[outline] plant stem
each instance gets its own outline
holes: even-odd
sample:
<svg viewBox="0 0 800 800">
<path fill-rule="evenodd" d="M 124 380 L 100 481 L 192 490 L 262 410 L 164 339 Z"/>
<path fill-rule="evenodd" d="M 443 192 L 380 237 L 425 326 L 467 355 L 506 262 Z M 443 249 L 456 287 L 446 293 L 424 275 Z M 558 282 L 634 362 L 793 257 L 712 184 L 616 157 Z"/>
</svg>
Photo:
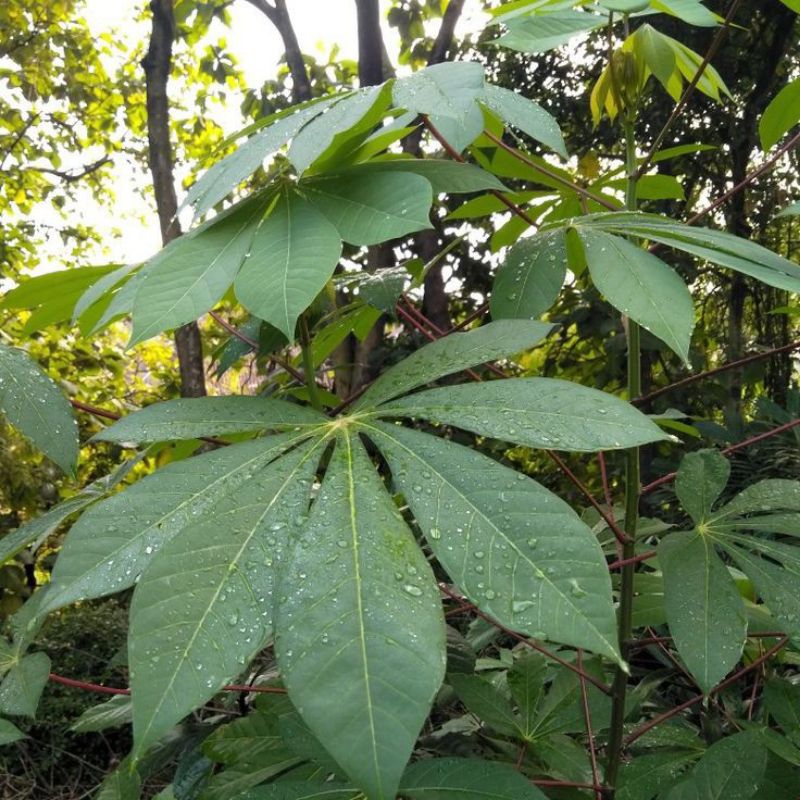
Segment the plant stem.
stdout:
<svg viewBox="0 0 800 800">
<path fill-rule="evenodd" d="M 315 378 L 315 371 L 311 349 L 311 339 L 307 321 L 305 315 L 301 315 L 299 322 L 300 340 L 305 382 L 308 391 L 310 404 L 318 411 L 323 412 L 323 407 Z"/>
<path fill-rule="evenodd" d="M 641 476 L 639 447 L 626 451 L 625 474 L 625 511 L 624 528 L 627 538 L 622 547 L 622 560 L 626 562 L 621 571 L 618 629 L 620 651 L 623 659 L 627 661 L 633 629 L 632 621 L 634 594 L 635 560 L 635 544 L 638 522 Z M 612 689 L 612 714 L 606 774 L 606 780 L 613 788 L 616 784 L 623 744 L 626 694 L 628 675 L 627 671 L 618 666 Z M 636 398 L 642 393 L 640 325 L 628 318 L 627 325 L 627 388 L 629 401 Z M 627 117 L 624 122 L 627 176 L 626 195 L 626 207 L 630 210 L 636 210 L 637 166 L 634 123 L 632 118 Z"/>
</svg>

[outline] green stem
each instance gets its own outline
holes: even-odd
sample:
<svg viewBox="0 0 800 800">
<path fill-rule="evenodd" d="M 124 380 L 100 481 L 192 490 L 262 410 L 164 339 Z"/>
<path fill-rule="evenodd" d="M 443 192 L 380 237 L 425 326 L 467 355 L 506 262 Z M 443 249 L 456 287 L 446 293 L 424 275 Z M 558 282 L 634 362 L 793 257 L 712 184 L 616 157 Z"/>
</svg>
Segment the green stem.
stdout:
<svg viewBox="0 0 800 800">
<path fill-rule="evenodd" d="M 612 788 L 616 784 L 623 746 L 626 695 L 628 674 L 618 666 L 612 689 L 613 703 L 606 775 L 606 781 Z M 629 539 L 623 544 L 622 559 L 627 560 L 635 557 L 635 541 L 637 532 L 641 483 L 640 454 L 639 448 L 631 448 L 626 453 L 625 476 L 625 531 Z M 633 615 L 635 563 L 631 562 L 622 567 L 621 576 L 618 627 L 619 643 L 622 657 L 627 663 L 633 630 Z M 627 327 L 627 389 L 629 401 L 637 398 L 642 392 L 640 326 L 628 318 Z M 624 122 L 627 176 L 626 195 L 626 209 L 636 210 L 637 166 L 634 121 L 628 117 Z"/>
<path fill-rule="evenodd" d="M 318 411 L 323 411 L 323 407 L 315 377 L 315 370 L 313 362 L 311 347 L 311 339 L 306 316 L 302 314 L 299 320 L 300 339 L 304 376 L 305 382 L 308 392 L 311 405 Z"/>
</svg>

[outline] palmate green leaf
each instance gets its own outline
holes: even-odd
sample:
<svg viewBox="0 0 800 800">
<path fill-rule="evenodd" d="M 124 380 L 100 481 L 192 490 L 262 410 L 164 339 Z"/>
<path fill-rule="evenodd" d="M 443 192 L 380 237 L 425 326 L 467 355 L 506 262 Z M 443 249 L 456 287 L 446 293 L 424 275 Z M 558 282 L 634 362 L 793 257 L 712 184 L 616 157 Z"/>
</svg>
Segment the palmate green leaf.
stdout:
<svg viewBox="0 0 800 800">
<path fill-rule="evenodd" d="M 469 61 L 457 61 L 438 64 L 427 67 L 395 82 L 392 93 L 394 104 L 411 112 L 443 118 L 450 118 L 455 121 L 461 120 L 475 106 L 475 102 L 482 97 L 484 89 L 484 68 L 482 64 Z"/>
<path fill-rule="evenodd" d="M 265 709 L 259 708 L 246 716 L 221 727 L 203 741 L 202 750 L 207 757 L 226 765 L 225 769 L 217 772 L 211 779 L 201 795 L 201 800 L 227 800 L 232 797 L 239 798 L 239 793 L 301 765 L 302 759 L 289 748 L 281 735 L 279 715 L 269 708 Z"/>
<path fill-rule="evenodd" d="M 740 539 L 738 544 L 746 546 L 734 546 L 724 542 L 726 551 L 752 582 L 758 594 L 766 604 L 783 629 L 795 640 L 800 640 L 800 596 L 797 591 L 800 579 L 800 569 L 797 563 L 787 562 L 780 566 L 764 558 L 758 557 L 747 551 L 747 539 Z M 758 547 L 755 542 L 751 546 Z"/>
<path fill-rule="evenodd" d="M 284 780 L 267 785 L 254 788 L 237 797 L 238 800 L 349 800 L 359 794 L 355 788 L 343 784 L 327 782 L 323 783 L 289 780 Z"/>
<path fill-rule="evenodd" d="M 767 681 L 764 688 L 763 699 L 766 709 L 787 736 L 795 742 L 800 742 L 800 686 L 783 679 L 775 677 Z"/>
<path fill-rule="evenodd" d="M 354 406 L 354 410 L 374 407 L 405 393 L 452 373 L 519 353 L 536 346 L 554 327 L 546 323 L 503 320 L 490 323 L 468 332 L 453 334 L 426 345 L 413 353 L 401 362 L 387 370 L 375 381 Z"/>
<path fill-rule="evenodd" d="M 800 291 L 800 266 L 751 241 L 737 237 L 725 232 L 686 225 L 661 216 L 634 212 L 614 212 L 590 215 L 569 221 L 580 231 L 589 228 L 604 230 L 611 233 L 654 241 L 755 278 L 768 285 L 789 291 Z"/>
<path fill-rule="evenodd" d="M 577 675 L 569 670 L 559 670 L 549 690 L 545 695 L 538 708 L 535 727 L 532 733 L 532 738 L 536 739 L 557 734 L 582 733 L 585 729 L 585 718 L 583 707 L 581 686 Z M 587 685 L 588 698 L 591 718 L 598 729 L 608 728 L 610 722 L 611 705 L 609 697 L 593 686 Z M 586 660 L 583 667 L 602 681 L 605 677 L 597 667 L 597 662 Z"/>
<path fill-rule="evenodd" d="M 366 274 L 363 281 L 358 283 L 359 296 L 364 302 L 373 308 L 396 317 L 396 305 L 405 288 L 407 279 L 410 277 L 407 268 L 383 268 L 374 274 Z M 369 329 L 371 329 L 378 320 L 378 315 L 372 319 Z"/>
<path fill-rule="evenodd" d="M 200 800 L 228 800 L 232 798 L 239 800 L 252 796 L 248 790 L 264 782 L 286 774 L 292 775 L 294 771 L 301 767 L 302 761 L 296 756 L 287 754 L 284 761 L 276 761 L 271 764 L 254 765 L 246 762 L 233 765 L 213 775 L 200 796 Z"/>
<path fill-rule="evenodd" d="M 26 734 L 19 730 L 10 720 L 0 719 L 0 746 L 4 746 L 26 738 Z"/>
<path fill-rule="evenodd" d="M 730 463 L 719 451 L 708 449 L 688 454 L 682 459 L 675 483 L 676 492 L 680 503 L 696 524 L 700 525 L 708 520 L 713 506 L 727 485 L 730 474 Z"/>
<path fill-rule="evenodd" d="M 129 346 L 134 345 L 159 333 L 194 320 L 214 306 L 223 296 L 247 258 L 270 201 L 262 196 L 256 196 L 244 202 L 202 230 L 176 239 L 144 267 L 140 277 L 132 311 L 133 329 Z"/>
<path fill-rule="evenodd" d="M 90 285 L 115 269 L 115 265 L 68 269 L 44 274 L 25 279 L 15 288 L 5 293 L 0 301 L 0 310 L 9 310 L 31 309 L 45 305 L 50 305 L 66 298 L 74 303 L 86 289 Z"/>
<path fill-rule="evenodd" d="M 800 121 L 800 79 L 795 79 L 785 86 L 771 102 L 767 107 L 759 123 L 759 132 L 762 148 L 766 151 L 776 144 L 782 137 L 786 133 Z"/>
<path fill-rule="evenodd" d="M 546 800 L 545 795 L 511 765 L 481 759 L 451 758 L 440 758 L 420 761 L 412 765 L 406 770 L 400 785 L 401 794 L 414 800 L 492 800 Z"/>
<path fill-rule="evenodd" d="M 555 119 L 536 102 L 517 93 L 497 86 L 487 85 L 484 103 L 506 123 L 520 130 L 535 140 L 543 144 L 566 159 L 568 155 L 561 131 Z"/>
<path fill-rule="evenodd" d="M 679 778 L 698 757 L 698 753 L 682 751 L 663 751 L 636 756 L 633 760 L 622 763 L 620 767 L 618 787 L 615 795 L 618 800 L 651 800 L 675 783 Z"/>
<path fill-rule="evenodd" d="M 85 291 L 87 287 L 115 269 L 114 265 L 106 266 L 78 268 L 49 273 L 26 279 L 19 286 L 5 294 L 0 302 L 0 309 L 29 310 L 34 311 L 26 321 L 21 331 L 23 337 L 54 324 L 70 320 L 75 304 Z"/>
<path fill-rule="evenodd" d="M 790 542 L 776 540 L 775 533 L 798 537 L 797 521 L 800 516 L 800 482 L 771 478 L 749 486 L 722 508 L 713 511 L 706 524 L 718 542 L 752 581 L 757 593 L 766 604 L 782 628 L 795 638 L 800 637 L 800 596 L 797 591 L 800 574 L 800 549 Z M 754 534 L 764 532 L 769 538 Z"/>
<path fill-rule="evenodd" d="M 428 564 L 390 498 L 356 435 L 346 430 L 340 436 L 314 507 L 281 579 L 276 614 L 276 654 L 289 694 L 304 720 L 346 773 L 372 800 L 393 799 L 401 775 L 444 674 L 445 662 L 444 623 L 435 580 Z"/>
<path fill-rule="evenodd" d="M 463 675 L 455 674 L 448 676 L 447 681 L 453 688 L 461 701 L 470 712 L 474 714 L 490 728 L 498 733 L 510 736 L 517 736 L 521 731 L 520 721 L 514 712 L 508 699 L 492 684 L 476 675 Z"/>
<path fill-rule="evenodd" d="M 0 684 L 0 714 L 26 716 L 34 719 L 41 694 L 48 681 L 51 663 L 49 657 L 42 651 L 25 656 L 15 663 L 7 673 Z"/>
<path fill-rule="evenodd" d="M 521 17 L 505 21 L 508 31 L 493 41 L 494 44 L 525 53 L 542 53 L 567 43 L 576 36 L 590 32 L 606 24 L 608 20 L 606 16 L 575 10 L 566 9 L 544 15 Z"/>
<path fill-rule="evenodd" d="M 234 285 L 237 298 L 253 314 L 273 325 L 285 334 L 290 341 L 294 339 L 297 318 L 308 307 L 330 278 L 341 254 L 342 245 L 339 232 L 322 213 L 298 196 L 291 194 L 282 197 L 272 212 L 261 224 L 252 245 L 250 257 L 236 277 Z"/>
<path fill-rule="evenodd" d="M 98 301 L 115 287 L 132 272 L 140 266 L 135 263 L 121 266 L 111 272 L 105 274 L 98 280 L 94 282 L 80 295 L 75 304 L 72 313 L 72 321 L 76 322 Z"/>
<path fill-rule="evenodd" d="M 667 13 L 690 25 L 704 27 L 712 27 L 717 25 L 723 20 L 718 15 L 710 11 L 697 0 L 650 0 L 650 5 L 653 9 Z"/>
<path fill-rule="evenodd" d="M 729 521 L 733 518 L 756 513 L 772 512 L 779 510 L 800 512 L 800 481 L 794 481 L 786 479 L 766 479 L 747 487 L 728 503 L 714 514 L 713 522 Z"/>
<path fill-rule="evenodd" d="M 431 123 L 452 149 L 459 153 L 461 153 L 481 136 L 484 129 L 485 121 L 483 110 L 477 103 L 472 103 L 466 107 L 462 115 L 457 117 L 432 113 L 429 118 Z"/>
<path fill-rule="evenodd" d="M 765 771 L 767 760 L 767 753 L 758 731 L 745 731 L 722 739 L 711 746 L 692 770 L 688 777 L 664 795 L 664 800 L 748 800 L 758 789 Z"/>
<path fill-rule="evenodd" d="M 181 439 L 192 439 L 211 435 L 314 427 L 329 421 L 326 417 L 309 408 L 278 400 L 248 396 L 227 396 L 221 397 L 183 398 L 154 404 L 126 416 L 94 436 L 94 440 L 121 443 L 134 443 L 138 444 Z"/>
<path fill-rule="evenodd" d="M 591 650 L 619 661 L 610 578 L 597 539 L 566 503 L 536 482 L 476 452 L 434 436 L 383 423 L 363 426 L 389 463 L 395 483 L 403 493 L 433 552 L 452 579 L 473 602 L 506 626 L 542 638 Z"/>
<path fill-rule="evenodd" d="M 361 89 L 353 92 L 326 109 L 324 114 L 316 116 L 294 137 L 288 152 L 288 157 L 298 174 L 302 175 L 313 163 L 331 148 L 335 149 L 341 138 L 347 138 L 350 131 L 367 117 L 370 121 L 369 129 L 379 122 L 390 102 L 391 94 L 391 83 Z"/>
<path fill-rule="evenodd" d="M 257 708 L 247 715 L 218 728 L 202 742 L 202 751 L 210 759 L 225 764 L 247 763 L 254 764 L 269 764 L 283 759 L 292 754 L 287 747 L 281 735 L 279 722 L 282 712 L 291 707 L 287 699 L 282 695 L 276 704 L 257 704 Z"/>
<path fill-rule="evenodd" d="M 499 179 L 489 172 L 473 164 L 465 163 L 430 157 L 414 159 L 406 157 L 393 157 L 378 161 L 373 161 L 358 167 L 359 171 L 364 173 L 399 172 L 409 172 L 423 177 L 431 184 L 434 195 L 445 193 L 470 193 L 494 189 L 505 192 L 506 188 Z"/>
<path fill-rule="evenodd" d="M 0 415 L 27 437 L 66 473 L 73 473 L 79 452 L 78 429 L 69 403 L 53 380 L 23 351 L 0 342 Z"/>
<path fill-rule="evenodd" d="M 566 735 L 556 734 L 537 739 L 535 743 L 535 751 L 537 760 L 541 762 L 547 774 L 557 779 L 586 783 L 590 783 L 592 779 L 592 771 L 588 754 L 585 747 L 581 742 Z"/>
<path fill-rule="evenodd" d="M 78 321 L 82 332 L 85 336 L 92 335 L 105 328 L 118 318 L 131 312 L 142 277 L 145 269 L 145 265 L 134 265 L 133 272 L 126 277 L 122 276 L 120 280 L 109 287 L 110 299 L 103 312 L 98 319 L 93 321 L 89 324 L 84 324 L 83 317 Z"/>
<path fill-rule="evenodd" d="M 657 257 L 620 237 L 596 231 L 579 231 L 593 283 L 611 304 L 663 341 L 687 363 L 690 340 L 694 324 L 694 308 L 690 292 L 676 272 Z"/>
<path fill-rule="evenodd" d="M 71 731 L 78 733 L 94 732 L 129 724 L 132 718 L 131 697 L 124 695 L 118 695 L 105 702 L 87 709 L 70 727 Z"/>
<path fill-rule="evenodd" d="M 137 772 L 131 769 L 129 758 L 125 758 L 120 764 L 103 782 L 93 800 L 139 800 L 141 791 L 141 780 Z"/>
<path fill-rule="evenodd" d="M 516 243 L 509 251 L 495 276 L 490 301 L 490 308 L 493 319 L 531 319 L 539 317 L 551 307 L 560 293 L 567 272 L 567 251 L 564 230 L 558 230 L 541 237 L 526 238 Z"/>
<path fill-rule="evenodd" d="M 216 504 L 200 523 L 185 527 L 164 545 L 143 572 L 133 596 L 128 644 L 133 702 L 134 759 L 140 756 L 186 714 L 213 696 L 225 683 L 237 675 L 264 644 L 272 625 L 272 594 L 283 551 L 304 518 L 318 461 L 325 442 L 325 438 L 305 444 L 265 467 Z"/>
<path fill-rule="evenodd" d="M 697 532 L 680 532 L 671 534 L 660 543 L 658 551 L 664 578 L 664 600 L 669 628 L 682 659 L 702 690 L 707 693 L 730 672 L 741 656 L 747 632 L 747 620 L 743 602 L 736 585 L 727 568 L 715 551 L 713 538 Z"/>
<path fill-rule="evenodd" d="M 781 0 L 784 4 L 792 10 L 799 14 L 800 14 L 800 0 Z"/>
<path fill-rule="evenodd" d="M 100 498 L 101 493 L 89 493 L 84 492 L 60 503 L 48 511 L 0 538 L 0 564 L 12 558 L 24 549 L 37 541 L 42 541 L 57 529 L 59 525 L 75 513 L 83 509 Z"/>
<path fill-rule="evenodd" d="M 507 683 L 513 699 L 517 706 L 517 711 L 520 721 L 522 734 L 527 737 L 531 736 L 536 728 L 536 721 L 539 705 L 544 693 L 544 682 L 547 672 L 547 663 L 543 656 L 532 652 L 524 654 L 515 660 L 514 664 L 507 674 Z"/>
<path fill-rule="evenodd" d="M 465 429 L 477 434 L 532 447 L 582 452 L 628 448 L 669 438 L 654 422 L 629 404 L 603 392 L 558 379 L 540 378 L 512 378 L 501 380 L 426 390 L 383 405 L 374 413 L 381 416 L 420 418 Z"/>
<path fill-rule="evenodd" d="M 354 170 L 348 173 L 323 177 L 302 184 L 304 194 L 308 201 L 335 226 L 343 240 L 356 245 L 372 245 L 431 227 L 428 217 L 433 199 L 431 185 L 424 177 L 409 173 L 377 172 Z"/>
<path fill-rule="evenodd" d="M 81 517 L 66 537 L 53 571 L 48 593 L 39 615 L 79 600 L 103 596 L 132 586 L 145 567 L 164 544 L 184 528 L 193 526 L 250 476 L 304 438 L 303 434 L 289 433 L 220 449 L 173 463 L 144 478 L 126 490 L 96 505 Z"/>
<path fill-rule="evenodd" d="M 288 113 L 264 129 L 256 133 L 233 152 L 215 164 L 190 187 L 182 206 L 195 205 L 195 216 L 202 216 L 260 167 L 265 158 L 282 146 L 300 131 L 303 126 L 330 106 L 342 100 L 342 96 L 327 98 L 319 98 L 310 105 Z"/>
</svg>

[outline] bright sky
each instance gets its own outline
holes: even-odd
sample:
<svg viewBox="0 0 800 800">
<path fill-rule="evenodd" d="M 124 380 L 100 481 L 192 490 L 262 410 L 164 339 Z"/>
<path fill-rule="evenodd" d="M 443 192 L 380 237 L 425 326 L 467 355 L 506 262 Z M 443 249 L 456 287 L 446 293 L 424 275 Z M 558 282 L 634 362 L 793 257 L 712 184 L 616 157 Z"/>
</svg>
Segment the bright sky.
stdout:
<svg viewBox="0 0 800 800">
<path fill-rule="evenodd" d="M 105 232 L 109 261 L 121 263 L 142 260 L 158 250 L 160 243 L 155 217 L 151 214 L 139 219 L 143 208 L 141 189 L 132 177 L 132 170 L 122 160 L 114 163 L 117 201 L 113 208 L 102 207 L 92 203 L 89 195 L 81 206 L 85 222 L 98 227 Z M 212 39 L 223 36 L 243 71 L 249 86 L 257 87 L 274 76 L 283 51 L 281 39 L 271 22 L 246 0 L 235 0 L 230 9 L 232 21 L 230 29 L 220 24 L 212 32 Z M 354 60 L 357 56 L 355 0 L 286 0 L 302 50 L 318 57 L 326 57 L 334 43 L 340 47 L 339 58 Z M 133 23 L 146 0 L 86 0 L 85 16 L 96 35 L 111 31 L 118 37 L 130 40 L 131 47 L 147 38 L 150 26 Z M 457 32 L 478 27 L 483 24 L 476 0 L 469 0 Z M 219 120 L 230 134 L 242 126 L 237 100 Z M 397 33 L 385 23 L 384 34 L 388 52 L 397 53 Z M 115 229 L 123 234 L 117 238 L 111 234 Z M 384 9 L 388 8 L 388 2 L 381 2 Z M 59 268 L 54 263 L 46 268 Z"/>
</svg>

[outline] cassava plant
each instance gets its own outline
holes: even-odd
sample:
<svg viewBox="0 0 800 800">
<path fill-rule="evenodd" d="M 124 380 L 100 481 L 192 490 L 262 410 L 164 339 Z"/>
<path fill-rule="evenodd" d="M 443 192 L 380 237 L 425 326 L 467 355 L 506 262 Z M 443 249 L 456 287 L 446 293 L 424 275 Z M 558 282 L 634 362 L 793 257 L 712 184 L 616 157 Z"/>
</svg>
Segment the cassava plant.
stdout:
<svg viewBox="0 0 800 800">
<path fill-rule="evenodd" d="M 438 64 L 378 85 L 302 102 L 249 126 L 241 143 L 193 184 L 183 204 L 201 221 L 147 262 L 110 270 L 82 292 L 72 314 L 87 335 L 123 317 L 131 320 L 131 346 L 212 313 L 239 305 L 251 316 L 227 347 L 259 347 L 286 370 L 267 396 L 200 397 L 155 403 L 106 427 L 92 439 L 154 454 L 163 442 L 188 442 L 185 456 L 131 484 L 129 463 L 0 541 L 0 562 L 42 545 L 60 524 L 79 513 L 61 547 L 51 579 L 12 620 L 13 639 L 1 642 L 0 712 L 31 716 L 51 671 L 35 635 L 48 615 L 75 603 L 131 591 L 127 657 L 130 689 L 81 717 L 79 731 L 132 722 L 134 750 L 100 790 L 103 798 L 136 798 L 170 746 L 181 762 L 162 798 L 468 798 L 615 797 L 622 800 L 795 797 L 800 757 L 798 683 L 774 676 L 763 685 L 760 714 L 714 737 L 698 710 L 800 639 L 800 482 L 766 479 L 723 501 L 730 465 L 718 449 L 690 451 L 672 476 L 686 525 L 640 519 L 642 446 L 673 451 L 687 425 L 642 411 L 642 336 L 654 338 L 688 364 L 695 312 L 691 288 L 668 262 L 675 251 L 789 292 L 800 291 L 799 266 L 757 244 L 697 223 L 715 207 L 687 222 L 640 211 L 640 203 L 680 186 L 652 166 L 692 147 L 662 149 L 668 130 L 648 142 L 638 139 L 647 98 L 661 84 L 683 112 L 695 90 L 719 101 L 730 93 L 710 61 L 658 30 L 660 14 L 726 31 L 738 3 L 724 20 L 695 0 L 517 0 L 493 9 L 494 45 L 539 54 L 596 29 L 608 44 L 607 62 L 589 97 L 594 122 L 618 126 L 624 165 L 587 187 L 555 160 L 569 156 L 558 125 L 535 101 L 489 82 L 477 60 Z M 452 332 L 430 329 L 411 297 L 431 263 L 352 272 L 353 255 L 368 247 L 398 248 L 422 231 L 446 226 L 438 201 L 472 195 L 452 217 L 461 221 L 509 211 L 519 238 L 501 257 L 487 306 Z M 622 320 L 628 346 L 624 397 L 556 378 L 512 376 L 516 356 L 543 345 L 555 329 L 547 315 L 567 279 L 592 284 Z M 66 401 L 22 352 L 0 346 L 0 404 L 7 418 L 68 472 L 78 460 L 77 429 Z M 347 398 L 335 395 L 330 354 L 343 337 L 394 313 L 433 339 Z M 536 480 L 481 452 L 475 437 L 547 451 L 592 505 L 581 514 Z M 558 453 L 615 453 L 624 458 L 622 508 L 595 500 Z M 783 92 L 761 124 L 765 147 L 776 145 L 798 116 Z M 239 720 L 195 713 L 225 690 L 259 698 Z M 666 708 L 659 693 L 664 661 L 696 692 Z M 452 602 L 478 619 L 465 637 L 446 625 L 445 606 Z M 467 757 L 446 747 L 447 736 L 479 732 L 484 743 Z M 474 655 L 498 631 L 516 646 L 494 661 Z M 247 193 L 239 187 L 267 162 L 269 180 Z M 551 153 L 543 158 L 508 142 L 523 135 Z M 419 158 L 401 148 L 408 136 L 424 136 Z M 3 720 L 0 735 L 12 742 L 17 729 Z M 193 718 L 176 749 L 176 725 Z M 655 646 L 663 663 L 642 659 Z M 469 713 L 452 717 L 456 701 Z"/>
</svg>

